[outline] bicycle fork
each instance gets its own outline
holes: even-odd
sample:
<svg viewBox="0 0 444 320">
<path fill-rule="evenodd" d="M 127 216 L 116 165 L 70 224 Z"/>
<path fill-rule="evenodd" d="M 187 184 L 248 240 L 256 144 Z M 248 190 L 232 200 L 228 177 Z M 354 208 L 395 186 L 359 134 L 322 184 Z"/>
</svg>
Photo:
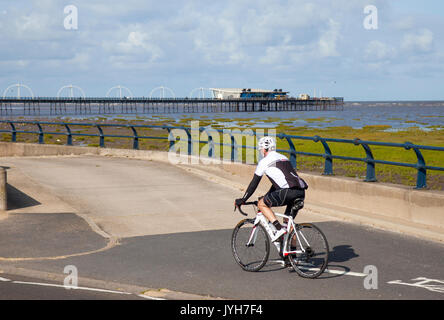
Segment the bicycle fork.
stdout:
<svg viewBox="0 0 444 320">
<path fill-rule="evenodd" d="M 257 237 L 257 226 L 256 222 L 255 222 L 253 227 L 248 241 L 246 245 L 248 247 L 250 247 L 254 245 L 256 241 Z"/>
<path fill-rule="evenodd" d="M 263 225 L 266 229 L 266 230 L 271 236 L 272 232 L 272 231 L 264 217 L 261 213 L 258 213 L 255 220 L 253 224 L 253 227 L 248 241 L 246 245 L 247 246 L 253 246 L 257 238 L 257 231 L 258 233 L 257 227 L 259 224 Z"/>
</svg>

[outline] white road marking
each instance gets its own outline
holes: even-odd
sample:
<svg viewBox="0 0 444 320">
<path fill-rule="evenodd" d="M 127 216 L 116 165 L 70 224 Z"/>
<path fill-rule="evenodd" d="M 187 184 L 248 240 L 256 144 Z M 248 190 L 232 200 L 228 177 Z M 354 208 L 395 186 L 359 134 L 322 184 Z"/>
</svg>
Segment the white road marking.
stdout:
<svg viewBox="0 0 444 320">
<path fill-rule="evenodd" d="M 167 299 L 156 297 L 149 296 L 142 294 L 140 294 L 138 295 L 137 296 L 147 299 L 154 300 L 165 300 Z"/>
<path fill-rule="evenodd" d="M 339 270 L 326 268 L 324 271 L 324 272 L 333 274 L 346 275 L 360 277 L 365 277 L 369 275 L 365 273 L 354 272 L 345 270 Z M 271 260 L 269 261 L 276 262 L 277 262 L 285 266 L 285 262 L 284 261 L 280 259 L 275 259 L 277 260 Z M 321 269 L 317 268 L 312 268 L 306 267 L 308 268 L 304 268 L 305 270 L 312 271 L 318 271 Z"/>
<path fill-rule="evenodd" d="M 68 290 L 80 290 L 93 291 L 107 293 L 131 295 L 131 293 L 118 291 L 109 290 L 85 287 L 68 287 L 64 285 L 53 284 L 47 283 L 30 282 L 20 281 L 12 281 L 12 283 L 20 284 L 33 285 L 43 286 L 64 288 Z"/>
<path fill-rule="evenodd" d="M 33 285 L 51 287 L 64 288 L 67 290 L 79 290 L 92 291 L 106 293 L 119 294 L 128 295 L 132 295 L 133 293 L 103 289 L 94 288 L 86 287 L 78 287 L 80 286 L 75 287 L 71 287 L 63 285 L 47 283 L 34 282 L 20 281 L 11 280 L 6 278 L 0 277 L 0 281 L 3 282 L 9 282 L 17 284 Z M 167 299 L 156 297 L 149 296 L 144 294 L 134 294 L 134 295 L 145 299 L 156 300 L 167 300 Z"/>
<path fill-rule="evenodd" d="M 324 272 L 335 274 L 347 275 L 352 276 L 362 277 L 366 277 L 368 274 L 356 272 L 348 271 L 344 270 L 326 269 L 325 268 Z"/>
<path fill-rule="evenodd" d="M 353 272 L 344 270 L 327 269 L 327 268 L 323 271 L 326 273 L 337 274 L 342 275 L 346 275 L 360 277 L 364 277 L 368 275 L 364 273 Z M 317 268 L 303 268 L 304 270 L 313 271 L 318 271 L 321 269 Z"/>
<path fill-rule="evenodd" d="M 434 279 L 430 279 L 423 277 L 417 277 L 419 278 L 411 279 L 411 281 L 417 281 L 414 283 L 406 283 L 401 281 L 403 280 L 395 280 L 387 282 L 389 284 L 396 284 L 408 286 L 421 288 L 426 289 L 433 292 L 444 293 L 444 281 L 442 280 Z"/>
</svg>

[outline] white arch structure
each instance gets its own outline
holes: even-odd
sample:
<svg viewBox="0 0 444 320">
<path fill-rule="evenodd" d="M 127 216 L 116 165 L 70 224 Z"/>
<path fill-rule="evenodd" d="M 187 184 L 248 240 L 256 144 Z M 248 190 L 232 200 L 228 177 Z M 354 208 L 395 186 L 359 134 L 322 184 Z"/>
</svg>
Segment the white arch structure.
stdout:
<svg viewBox="0 0 444 320">
<path fill-rule="evenodd" d="M 70 90 L 70 97 L 73 98 L 74 96 L 74 89 L 76 89 L 80 91 L 84 99 L 85 97 L 86 99 L 85 91 L 84 93 L 83 89 L 78 86 L 70 84 L 71 85 L 66 85 L 60 88 L 57 93 L 57 98 L 60 98 L 60 95 L 63 90 L 67 88 L 71 89 Z"/>
<path fill-rule="evenodd" d="M 236 98 L 240 97 L 241 92 L 242 94 L 242 89 L 238 89 L 222 88 L 208 88 L 212 91 L 213 97 L 214 98 L 218 99 L 222 99 L 225 97 Z"/>
<path fill-rule="evenodd" d="M 197 98 L 206 98 L 206 96 L 205 92 L 209 92 L 209 97 L 214 97 L 213 92 L 210 88 L 206 88 L 200 87 L 192 90 L 189 94 L 189 98 L 192 98 L 194 93 L 198 92 L 198 94 Z"/>
<path fill-rule="evenodd" d="M 122 89 L 129 93 L 129 97 L 132 98 L 133 96 L 133 95 L 130 89 L 124 86 L 118 85 L 109 89 L 106 95 L 108 98 L 112 91 L 117 89 L 119 93 L 119 97 L 122 98 Z"/>
<path fill-rule="evenodd" d="M 34 98 L 34 95 L 30 87 L 27 86 L 23 84 L 18 83 L 9 86 L 4 90 L 3 94 L 3 98 L 5 98 L 8 91 L 9 90 L 14 87 L 18 88 L 17 89 L 17 98 L 21 98 L 21 92 L 20 88 L 24 88 L 28 90 L 31 95 L 32 98 Z"/>
<path fill-rule="evenodd" d="M 175 94 L 173 90 L 167 87 L 161 86 L 153 89 L 150 93 L 150 98 L 152 98 L 154 92 L 160 90 L 161 94 L 160 98 L 165 98 L 165 91 L 167 91 L 171 94 L 173 98 L 176 98 Z"/>
</svg>

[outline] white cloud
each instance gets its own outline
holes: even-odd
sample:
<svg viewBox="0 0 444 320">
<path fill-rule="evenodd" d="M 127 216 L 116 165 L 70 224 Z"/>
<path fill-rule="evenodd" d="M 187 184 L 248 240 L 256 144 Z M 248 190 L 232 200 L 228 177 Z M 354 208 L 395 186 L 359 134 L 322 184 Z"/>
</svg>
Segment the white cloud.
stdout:
<svg viewBox="0 0 444 320">
<path fill-rule="evenodd" d="M 386 44 L 378 40 L 374 40 L 369 42 L 365 49 L 364 54 L 365 58 L 372 61 L 377 60 L 382 60 L 391 59 L 395 57 L 396 53 L 396 49 L 392 46 Z"/>
<path fill-rule="evenodd" d="M 239 32 L 238 25 L 231 20 L 228 16 L 220 16 L 218 17 L 200 17 L 200 24 L 190 33 L 196 54 L 202 55 L 206 62 L 212 64 L 232 64 L 241 63 L 247 57 L 242 46 L 241 36 Z"/>
<path fill-rule="evenodd" d="M 73 58 L 67 61 L 67 63 L 73 64 L 75 66 L 80 68 L 84 70 L 86 70 L 89 68 L 91 61 L 91 57 L 89 53 L 85 52 L 79 52 L 75 54 Z"/>
<path fill-rule="evenodd" d="M 117 48 L 123 53 L 129 54 L 131 55 L 140 50 L 148 54 L 150 63 L 151 62 L 156 60 L 162 56 L 162 50 L 158 46 L 153 43 L 153 39 L 148 33 L 139 31 L 131 31 L 128 35 L 126 40 L 122 42 L 117 43 Z"/>
<path fill-rule="evenodd" d="M 423 52 L 428 52 L 432 50 L 433 42 L 433 32 L 428 29 L 423 29 L 416 33 L 409 33 L 404 35 L 401 45 L 401 49 L 407 50 Z"/>
<path fill-rule="evenodd" d="M 405 16 L 407 17 L 402 17 L 396 20 L 393 24 L 396 29 L 401 30 L 410 30 L 416 25 L 415 20 L 413 16 Z"/>
<path fill-rule="evenodd" d="M 339 54 L 337 50 L 337 43 L 340 36 L 340 24 L 332 19 L 329 19 L 329 26 L 328 30 L 323 33 L 320 37 L 318 43 L 319 53 L 321 57 L 327 57 L 338 56 Z"/>
</svg>

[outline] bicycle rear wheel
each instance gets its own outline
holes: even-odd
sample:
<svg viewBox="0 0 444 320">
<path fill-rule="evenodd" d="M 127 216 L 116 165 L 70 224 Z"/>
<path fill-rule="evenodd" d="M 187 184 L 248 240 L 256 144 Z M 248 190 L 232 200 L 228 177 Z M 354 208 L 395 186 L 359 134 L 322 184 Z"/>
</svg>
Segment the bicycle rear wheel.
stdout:
<svg viewBox="0 0 444 320">
<path fill-rule="evenodd" d="M 270 251 L 270 245 L 267 233 L 261 224 L 254 226 L 254 220 L 250 219 L 246 219 L 239 222 L 234 229 L 232 234 L 231 245 L 232 250 L 235 260 L 244 271 L 258 271 L 267 263 Z"/>
<path fill-rule="evenodd" d="M 287 251 L 292 252 L 296 251 L 296 253 L 292 253 L 288 255 L 289 261 L 296 272 L 301 276 L 307 278 L 316 278 L 323 273 L 328 264 L 329 247 L 326 237 L 320 229 L 311 223 L 305 223 L 296 225 L 296 229 L 291 232 L 287 245 Z"/>
</svg>

